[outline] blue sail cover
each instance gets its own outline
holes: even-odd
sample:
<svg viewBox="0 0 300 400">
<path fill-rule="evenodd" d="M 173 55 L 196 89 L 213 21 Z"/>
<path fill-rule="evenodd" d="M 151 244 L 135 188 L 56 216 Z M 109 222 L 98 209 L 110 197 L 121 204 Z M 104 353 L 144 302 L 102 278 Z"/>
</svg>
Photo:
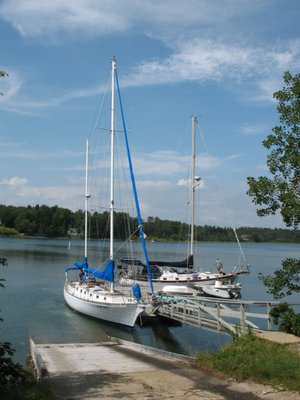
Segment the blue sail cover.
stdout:
<svg viewBox="0 0 300 400">
<path fill-rule="evenodd" d="M 105 281 L 112 282 L 114 281 L 114 267 L 115 265 L 114 260 L 110 260 L 103 271 L 96 270 L 88 267 L 88 265 L 87 258 L 84 258 L 82 262 L 82 263 L 75 262 L 74 265 L 76 266 L 65 269 L 65 272 L 72 270 L 81 270 L 86 274 L 90 274 L 97 278 Z M 85 281 L 84 278 L 83 281 Z"/>
<path fill-rule="evenodd" d="M 110 260 L 103 271 L 95 270 L 91 268 L 87 267 L 83 268 L 83 270 L 86 274 L 87 273 L 94 275 L 97 278 L 105 281 L 112 282 L 114 281 L 114 267 L 115 265 L 114 260 Z"/>
<path fill-rule="evenodd" d="M 66 272 L 70 270 L 84 269 L 89 267 L 88 266 L 87 258 L 85 257 L 82 262 L 82 263 L 75 262 L 74 265 L 76 266 L 68 268 L 64 271 Z"/>
<path fill-rule="evenodd" d="M 82 262 L 81 264 L 76 262 L 74 263 L 77 268 L 81 269 L 88 268 L 88 265 L 87 258 L 85 257 Z"/>
</svg>

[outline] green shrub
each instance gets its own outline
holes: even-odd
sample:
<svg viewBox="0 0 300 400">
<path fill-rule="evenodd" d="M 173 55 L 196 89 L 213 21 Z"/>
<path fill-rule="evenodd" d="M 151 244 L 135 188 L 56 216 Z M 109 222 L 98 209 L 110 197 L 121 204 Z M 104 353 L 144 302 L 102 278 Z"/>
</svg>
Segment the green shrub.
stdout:
<svg viewBox="0 0 300 400">
<path fill-rule="evenodd" d="M 300 313 L 295 313 L 294 309 L 286 303 L 281 303 L 275 307 L 271 310 L 270 314 L 273 318 L 274 324 L 279 325 L 279 329 L 282 331 L 293 334 L 300 337 Z"/>
<path fill-rule="evenodd" d="M 300 391 L 300 358 L 298 353 L 293 351 L 286 345 L 271 342 L 261 339 L 250 333 L 235 340 L 216 353 L 204 356 L 200 355 L 198 358 L 199 365 L 210 368 L 216 371 L 219 371 L 240 381 L 251 379 L 257 382 L 271 385 L 276 387 L 279 386 L 291 390 Z"/>
<path fill-rule="evenodd" d="M 8 228 L 6 227 L 0 226 L 0 235 L 11 236 L 17 235 L 19 234 L 16 229 L 12 228 Z"/>
</svg>

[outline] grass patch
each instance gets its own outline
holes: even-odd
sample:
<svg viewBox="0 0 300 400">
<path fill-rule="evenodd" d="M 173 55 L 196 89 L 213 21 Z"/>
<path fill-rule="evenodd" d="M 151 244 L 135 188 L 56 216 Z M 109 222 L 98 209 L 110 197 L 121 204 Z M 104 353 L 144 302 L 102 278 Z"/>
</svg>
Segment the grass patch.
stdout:
<svg viewBox="0 0 300 400">
<path fill-rule="evenodd" d="M 55 397 L 51 391 L 46 381 L 42 380 L 37 382 L 33 379 L 27 381 L 27 383 L 22 385 L 22 386 L 17 388 L 13 388 L 9 390 L 4 392 L 0 392 L 1 399 L 6 400 L 55 400 Z"/>
<path fill-rule="evenodd" d="M 2 226 L 0 226 L 0 235 L 10 236 L 17 235 L 19 234 L 17 230 L 13 228 L 9 228 Z"/>
<path fill-rule="evenodd" d="M 281 387 L 287 390 L 300 391 L 300 358 L 299 353 L 291 348 L 287 345 L 270 342 L 256 337 L 251 333 L 236 339 L 232 342 L 216 353 L 205 355 L 200 354 L 197 358 L 198 365 L 202 367 L 221 372 L 226 376 L 231 376 L 239 381 L 243 381 L 250 379 L 256 382 L 271 385 L 274 387 Z"/>
</svg>

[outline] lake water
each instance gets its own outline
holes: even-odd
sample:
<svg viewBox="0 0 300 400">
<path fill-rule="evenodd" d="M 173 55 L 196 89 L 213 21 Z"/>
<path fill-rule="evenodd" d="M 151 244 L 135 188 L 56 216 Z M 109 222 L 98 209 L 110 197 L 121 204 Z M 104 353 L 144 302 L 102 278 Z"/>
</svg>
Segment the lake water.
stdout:
<svg viewBox="0 0 300 400">
<path fill-rule="evenodd" d="M 170 351 L 191 355 L 201 352 L 215 350 L 232 339 L 229 336 L 186 325 L 176 326 L 160 323 L 142 327 L 138 326 L 132 331 L 83 316 L 73 311 L 65 304 L 63 296 L 64 270 L 76 261 L 81 261 L 84 249 L 82 240 L 70 243 L 66 240 L 15 238 L 1 237 L 0 242 L 0 257 L 5 257 L 8 261 L 8 267 L 0 268 L 0 277 L 5 279 L 5 289 L 0 289 L 0 302 L 1 316 L 4 320 L 0 325 L 0 341 L 10 341 L 16 350 L 14 360 L 24 364 L 29 350 L 29 336 L 39 343 L 96 342 L 104 340 L 111 336 Z M 300 258 L 300 244 L 264 244 L 244 243 L 243 248 L 247 263 L 251 265 L 251 274 L 239 279 L 243 286 L 242 297 L 248 300 L 272 300 L 271 296 L 266 294 L 264 286 L 258 279 L 258 273 L 270 274 L 281 267 L 281 261 L 288 257 Z M 197 243 L 195 246 L 196 264 L 206 271 L 211 269 L 217 256 L 223 261 L 224 267 L 236 265 L 239 259 L 238 245 L 234 243 Z M 183 243 L 148 243 L 149 259 L 184 259 L 187 253 L 187 245 Z M 99 250 L 103 257 L 107 257 L 108 243 L 102 242 L 101 249 L 96 242 L 92 242 L 89 247 L 90 266 L 100 257 Z M 300 303 L 299 294 L 285 299 L 291 303 Z M 140 259 L 144 258 L 140 252 Z M 136 247 L 137 243 L 131 245 Z"/>
</svg>

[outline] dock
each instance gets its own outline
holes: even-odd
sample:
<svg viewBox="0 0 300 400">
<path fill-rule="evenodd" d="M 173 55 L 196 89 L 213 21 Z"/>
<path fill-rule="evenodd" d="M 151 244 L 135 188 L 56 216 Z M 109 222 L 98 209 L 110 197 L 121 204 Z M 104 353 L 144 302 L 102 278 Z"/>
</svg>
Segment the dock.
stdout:
<svg viewBox="0 0 300 400">
<path fill-rule="evenodd" d="M 175 296 L 162 293 L 157 295 L 152 304 L 152 314 L 162 316 L 166 318 L 199 327 L 206 328 L 220 332 L 239 335 L 247 334 L 250 330 L 255 333 L 260 332 L 269 332 L 274 330 L 272 323 L 271 310 L 280 303 L 273 301 L 253 301 L 229 299 L 219 299 L 211 297 L 193 296 Z"/>
</svg>

